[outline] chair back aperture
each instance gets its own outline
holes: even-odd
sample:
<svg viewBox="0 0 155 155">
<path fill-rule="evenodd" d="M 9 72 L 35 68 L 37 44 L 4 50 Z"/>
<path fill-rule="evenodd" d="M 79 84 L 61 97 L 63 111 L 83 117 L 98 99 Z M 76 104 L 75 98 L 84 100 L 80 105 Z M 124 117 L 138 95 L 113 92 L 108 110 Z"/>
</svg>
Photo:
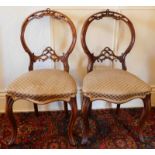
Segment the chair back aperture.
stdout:
<svg viewBox="0 0 155 155">
<path fill-rule="evenodd" d="M 88 61 L 87 72 L 89 72 L 93 70 L 94 63 L 97 61 L 99 62 L 103 62 L 104 60 L 108 59 L 111 61 L 117 60 L 121 63 L 122 67 L 123 70 L 127 70 L 126 64 L 125 60 L 127 55 L 131 50 L 134 44 L 135 40 L 135 31 L 134 27 L 132 23 L 127 17 L 120 13 L 114 12 L 107 9 L 106 11 L 102 11 L 94 14 L 89 17 L 85 22 L 82 28 L 81 35 L 81 43 L 84 50 L 84 51 L 88 57 Z M 109 47 L 106 47 L 102 50 L 101 51 L 99 55 L 95 56 L 88 47 L 86 43 L 86 36 L 89 25 L 95 20 L 100 20 L 105 17 L 109 17 L 112 18 L 116 20 L 120 20 L 127 24 L 127 25 L 129 28 L 131 35 L 131 39 L 129 44 L 126 50 L 120 55 L 116 55 L 113 50 Z"/>
<path fill-rule="evenodd" d="M 61 61 L 63 63 L 64 71 L 65 71 L 69 72 L 69 68 L 68 59 L 69 56 L 73 50 L 76 42 L 77 37 L 76 32 L 75 26 L 74 25 L 70 18 L 63 14 L 63 13 L 53 10 L 52 10 L 48 8 L 48 9 L 35 12 L 29 16 L 27 17 L 23 23 L 21 30 L 21 35 L 20 37 L 22 45 L 25 51 L 26 52 L 28 53 L 30 60 L 29 67 L 29 71 L 33 70 L 33 66 L 36 61 L 45 61 L 49 59 L 55 62 Z M 60 56 L 61 55 L 57 55 L 56 51 L 51 47 L 45 47 L 45 48 L 40 55 L 35 55 L 34 52 L 31 51 L 27 44 L 25 40 L 25 34 L 26 28 L 31 21 L 33 20 L 37 20 L 42 18 L 46 16 L 48 16 L 58 20 L 66 22 L 69 26 L 71 30 L 72 34 L 72 40 L 70 45 L 66 53 L 64 53 Z"/>
</svg>

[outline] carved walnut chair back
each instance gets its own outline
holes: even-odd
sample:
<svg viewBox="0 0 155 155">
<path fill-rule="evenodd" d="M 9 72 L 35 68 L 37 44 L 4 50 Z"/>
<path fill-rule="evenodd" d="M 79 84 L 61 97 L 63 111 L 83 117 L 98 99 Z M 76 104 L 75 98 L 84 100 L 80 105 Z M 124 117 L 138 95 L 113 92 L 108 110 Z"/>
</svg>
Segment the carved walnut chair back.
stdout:
<svg viewBox="0 0 155 155">
<path fill-rule="evenodd" d="M 53 10 L 47 9 L 46 10 L 38 11 L 32 14 L 26 18 L 22 26 L 21 33 L 21 42 L 24 49 L 28 54 L 30 59 L 29 70 L 33 70 L 33 66 L 36 61 L 39 60 L 45 61 L 48 59 L 50 59 L 54 61 L 55 62 L 61 61 L 63 63 L 64 69 L 65 71 L 69 72 L 69 68 L 68 59 L 69 56 L 72 52 L 75 46 L 76 40 L 77 39 L 76 30 L 74 25 L 70 18 L 65 15 L 64 14 Z M 56 54 L 55 50 L 51 47 L 46 47 L 43 51 L 41 55 L 35 55 L 35 53 L 31 51 L 31 50 L 28 46 L 25 39 L 25 32 L 28 25 L 31 21 L 40 19 L 41 18 L 46 17 L 44 16 L 48 16 L 56 19 L 59 20 L 66 22 L 69 26 L 72 33 L 72 40 L 71 44 L 66 53 L 62 53 L 64 54 L 60 56 Z"/>
<path fill-rule="evenodd" d="M 21 30 L 21 37 L 20 35 L 22 45 L 25 51 L 29 56 L 30 60 L 29 67 L 29 71 L 32 71 L 28 73 L 27 73 L 20 77 L 8 87 L 7 96 L 6 113 L 9 119 L 13 129 L 13 133 L 10 141 L 9 144 L 13 144 L 16 138 L 17 132 L 17 126 L 13 115 L 12 108 L 13 103 L 18 99 L 25 99 L 34 103 L 34 107 L 36 116 L 38 116 L 38 108 L 37 104 L 39 103 L 41 104 L 45 104 L 49 103 L 53 101 L 64 101 L 64 107 L 66 114 L 67 117 L 68 115 L 68 109 L 67 105 L 68 101 L 71 107 L 71 116 L 68 128 L 68 132 L 69 140 L 70 144 L 75 145 L 75 140 L 74 140 L 72 132 L 75 120 L 76 120 L 77 113 L 76 94 L 76 84 L 73 78 L 68 74 L 69 70 L 69 66 L 68 61 L 69 56 L 73 50 L 77 39 L 76 30 L 74 25 L 70 18 L 63 14 L 63 13 L 53 10 L 52 10 L 48 9 L 39 11 L 36 12 L 27 17 L 23 23 Z M 72 35 L 72 41 L 66 53 L 61 54 L 63 55 L 58 55 L 55 50 L 51 47 L 45 47 L 45 48 L 40 55 L 36 55 L 28 46 L 26 42 L 25 35 L 28 24 L 34 20 L 38 20 L 47 16 L 65 22 L 69 25 Z M 49 71 L 43 69 L 38 71 L 39 72 L 33 71 L 33 69 L 34 63 L 38 61 L 45 61 L 49 59 L 57 63 L 59 61 L 63 63 L 64 71 L 57 71 L 50 69 L 47 70 Z M 25 91 L 28 87 L 34 87 L 36 86 L 32 84 L 37 80 L 37 87 L 46 83 L 47 84 L 46 85 L 43 89 L 39 88 L 39 91 L 44 89 L 45 91 L 31 96 L 26 94 Z M 56 95 L 50 95 L 48 92 L 50 91 L 52 94 L 54 90 L 58 91 Z M 23 91 L 23 86 L 22 82 L 24 81 L 28 82 L 28 84 L 24 83 L 25 87 Z M 33 81 L 29 83 L 28 79 L 31 81 L 31 77 L 35 80 Z M 69 84 L 64 84 L 66 79 L 66 81 Z M 38 89 L 34 88 L 35 93 Z M 60 93 L 64 90 L 66 90 L 66 92 Z M 55 82 L 58 78 L 59 81 L 55 83 Z M 37 79 L 41 80 L 41 82 L 39 81 L 38 83 Z M 42 73 L 42 70 L 46 71 Z M 55 77 L 57 79 L 51 79 Z M 36 76 L 36 74 L 41 77 Z M 71 92 L 72 93 L 67 93 L 67 92 Z M 17 87 L 14 85 L 18 85 Z M 35 75 L 36 77 L 32 76 Z M 58 75 L 58 77 L 55 76 Z M 48 93 L 47 95 L 45 94 Z"/>
<path fill-rule="evenodd" d="M 87 74 L 84 78 L 82 92 L 83 90 L 83 98 L 82 113 L 84 124 L 83 137 L 82 144 L 88 143 L 88 135 L 89 129 L 88 114 L 90 114 L 92 106 L 92 102 L 98 100 L 102 100 L 117 104 L 117 115 L 120 108 L 120 104 L 127 102 L 135 98 L 142 98 L 144 102 L 144 111 L 141 117 L 140 124 L 140 129 L 139 135 L 141 140 L 144 141 L 142 134 L 142 128 L 144 121 L 150 110 L 151 105 L 150 104 L 151 88 L 145 83 L 133 75 L 126 71 L 127 70 L 126 61 L 126 57 L 131 50 L 135 42 L 135 30 L 133 25 L 131 21 L 124 15 L 120 13 L 108 10 L 102 11 L 94 14 L 87 18 L 82 28 L 81 35 L 81 43 L 84 51 L 88 58 Z M 131 39 L 127 48 L 121 55 L 116 55 L 110 47 L 106 47 L 101 51 L 99 55 L 95 56 L 95 54 L 89 49 L 87 45 L 86 40 L 87 31 L 90 25 L 94 21 L 103 19 L 108 17 L 116 20 L 123 21 L 129 28 L 131 35 Z M 123 70 L 114 69 L 94 71 L 93 68 L 95 62 L 97 61 L 102 62 L 107 59 L 111 61 L 118 60 L 121 64 Z M 140 89 L 136 90 L 140 92 L 134 92 L 135 88 L 132 87 L 132 85 L 139 88 Z M 127 83 L 122 79 L 127 79 L 131 80 L 131 83 Z M 129 90 L 129 95 L 127 89 L 128 91 L 127 85 L 131 85 Z M 141 92 L 141 88 L 145 88 L 143 92 Z M 122 94 L 117 93 L 122 91 Z"/>
<path fill-rule="evenodd" d="M 82 29 L 81 36 L 81 43 L 84 50 L 84 51 L 88 57 L 88 61 L 89 61 L 87 68 L 88 73 L 89 72 L 93 70 L 93 66 L 96 61 L 100 61 L 102 62 L 107 59 L 109 59 L 111 61 L 117 60 L 121 63 L 122 67 L 123 70 L 127 70 L 126 64 L 125 60 L 127 55 L 131 50 L 134 44 L 135 40 L 135 31 L 132 22 L 125 16 L 119 13 L 107 10 L 105 11 L 99 12 L 95 14 L 94 14 L 87 19 L 84 24 Z M 116 55 L 113 50 L 109 47 L 105 47 L 101 52 L 100 54 L 96 56 L 92 53 L 91 52 L 88 47 L 86 43 L 86 37 L 87 31 L 91 23 L 96 20 L 100 20 L 106 17 L 109 17 L 114 19 L 117 20 L 123 21 L 129 28 L 131 35 L 131 39 L 129 44 L 126 50 L 120 55 Z"/>
</svg>

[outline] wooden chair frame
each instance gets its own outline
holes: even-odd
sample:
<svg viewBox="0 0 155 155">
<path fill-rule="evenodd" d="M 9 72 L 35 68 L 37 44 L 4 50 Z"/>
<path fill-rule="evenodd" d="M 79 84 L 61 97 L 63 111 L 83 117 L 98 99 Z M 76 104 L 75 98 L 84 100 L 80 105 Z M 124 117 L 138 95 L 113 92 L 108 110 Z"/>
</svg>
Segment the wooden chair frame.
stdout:
<svg viewBox="0 0 155 155">
<path fill-rule="evenodd" d="M 62 62 L 64 67 L 64 71 L 69 72 L 69 68 L 68 59 L 69 56 L 73 50 L 75 46 L 76 40 L 77 39 L 76 30 L 74 25 L 70 18 L 63 14 L 63 13 L 52 10 L 48 9 L 35 12 L 26 18 L 24 22 L 23 23 L 21 30 L 21 35 L 20 37 L 22 45 L 26 53 L 29 55 L 30 61 L 29 67 L 29 71 L 32 71 L 34 63 L 39 60 L 40 61 L 45 61 L 48 59 L 50 59 L 55 62 L 57 61 L 61 61 Z M 61 56 L 57 55 L 55 51 L 55 50 L 50 47 L 46 47 L 43 51 L 41 55 L 35 55 L 30 49 L 27 45 L 27 44 L 25 40 L 25 33 L 27 25 L 33 20 L 37 20 L 44 17 L 47 16 L 66 22 L 70 27 L 72 34 L 72 41 L 70 46 L 66 53 Z M 12 131 L 12 136 L 9 142 L 9 145 L 13 144 L 15 142 L 17 134 L 17 127 L 15 119 L 13 113 L 13 104 L 15 101 L 20 99 L 24 99 L 29 101 L 29 98 L 27 98 L 24 96 L 23 96 L 20 94 L 11 95 L 7 94 L 6 97 L 6 113 L 12 126 L 13 132 Z M 68 127 L 68 135 L 70 144 L 74 145 L 76 144 L 75 141 L 73 137 L 73 128 L 77 115 L 77 110 L 76 95 L 75 97 L 71 97 L 69 103 L 71 107 L 71 114 L 70 121 Z M 67 101 L 64 101 L 64 107 L 66 114 L 67 117 L 68 113 Z M 34 103 L 34 108 L 36 116 L 38 116 L 38 108 L 37 103 Z M 51 97 L 51 101 L 53 100 Z"/>
<path fill-rule="evenodd" d="M 123 70 L 127 70 L 125 59 L 127 55 L 131 50 L 134 44 L 135 40 L 135 32 L 134 27 L 132 23 L 127 17 L 120 13 L 115 12 L 108 10 L 104 11 L 102 11 L 94 14 L 89 17 L 85 22 L 82 28 L 81 35 L 81 43 L 84 51 L 88 58 L 88 61 L 87 72 L 91 72 L 93 69 L 94 64 L 96 61 L 100 61 L 101 62 L 107 59 L 108 59 L 111 61 L 117 60 L 122 64 L 122 68 Z M 92 53 L 90 51 L 86 43 L 86 35 L 89 25 L 95 20 L 99 20 L 106 17 L 109 17 L 114 19 L 123 21 L 129 28 L 131 35 L 131 39 L 129 44 L 125 52 L 120 55 L 115 55 L 114 51 L 109 48 L 110 47 L 105 47 L 101 52 L 100 54 L 96 56 Z M 88 114 L 92 113 L 91 112 L 92 107 L 92 103 L 93 101 L 88 97 L 84 95 L 83 95 L 82 114 L 84 127 L 83 130 L 83 135 L 82 144 L 84 144 L 88 143 L 89 123 L 88 118 Z M 151 109 L 151 93 L 145 96 L 145 98 L 142 98 L 144 105 L 143 112 L 142 112 L 139 124 L 139 137 L 142 142 L 144 142 L 143 134 L 142 133 L 142 129 L 144 125 L 146 119 Z M 117 102 L 117 108 L 116 112 L 118 115 L 120 107 L 120 105 L 123 103 L 118 104 Z"/>
</svg>

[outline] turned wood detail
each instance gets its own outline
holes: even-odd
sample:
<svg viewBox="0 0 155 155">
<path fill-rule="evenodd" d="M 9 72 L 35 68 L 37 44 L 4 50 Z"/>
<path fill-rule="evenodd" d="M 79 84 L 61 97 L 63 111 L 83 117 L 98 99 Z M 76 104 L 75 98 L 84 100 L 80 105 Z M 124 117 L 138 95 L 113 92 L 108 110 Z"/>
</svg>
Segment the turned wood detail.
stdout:
<svg viewBox="0 0 155 155">
<path fill-rule="evenodd" d="M 135 31 L 132 23 L 127 17 L 122 14 L 113 11 L 107 10 L 106 11 L 102 11 L 94 14 L 89 17 L 85 22 L 82 28 L 81 35 L 81 43 L 84 50 L 84 51 L 88 57 L 88 61 L 87 72 L 89 72 L 93 70 L 93 66 L 96 61 L 100 61 L 103 62 L 103 60 L 109 59 L 110 61 L 119 60 L 119 61 L 122 65 L 122 69 L 125 70 L 127 70 L 126 64 L 125 60 L 127 55 L 131 50 L 134 44 L 135 40 Z M 89 49 L 86 43 L 86 36 L 89 25 L 95 20 L 100 20 L 106 17 L 107 17 L 108 17 L 125 22 L 129 28 L 131 35 L 131 39 L 129 44 L 127 48 L 122 54 L 118 56 L 113 53 L 115 52 L 108 47 L 105 47 L 98 56 L 95 56 L 93 52 Z"/>
</svg>

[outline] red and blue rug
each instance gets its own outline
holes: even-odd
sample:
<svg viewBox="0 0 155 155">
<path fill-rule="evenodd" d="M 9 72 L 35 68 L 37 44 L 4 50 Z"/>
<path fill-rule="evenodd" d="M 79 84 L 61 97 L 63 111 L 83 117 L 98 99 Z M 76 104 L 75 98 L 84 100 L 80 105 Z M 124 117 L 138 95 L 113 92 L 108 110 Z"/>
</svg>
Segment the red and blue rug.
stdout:
<svg viewBox="0 0 155 155">
<path fill-rule="evenodd" d="M 152 108 L 150 116 L 146 123 L 144 127 L 144 134 L 146 141 L 150 141 L 147 143 L 141 143 L 138 138 L 137 128 L 139 119 L 142 109 L 139 108 L 135 109 L 121 109 L 120 113 L 118 116 L 115 114 L 115 110 L 111 109 L 112 110 L 93 110 L 90 120 L 90 130 L 89 137 L 90 143 L 84 147 L 80 145 L 82 134 L 82 124 L 80 114 L 80 112 L 74 129 L 74 135 L 78 145 L 74 147 L 69 144 L 67 136 L 67 128 L 68 120 L 65 116 L 65 113 L 61 111 L 53 112 L 40 112 L 39 117 L 36 117 L 34 113 L 16 113 L 15 117 L 17 121 L 18 129 L 18 133 L 17 138 L 15 144 L 9 147 L 1 143 L 0 148 L 21 149 L 25 149 L 54 148 L 60 149 L 79 148 L 102 149 L 114 149 L 123 148 L 121 149 L 128 148 L 135 149 L 142 148 L 151 149 L 155 148 L 155 108 Z M 9 141 L 10 135 L 11 134 L 10 129 L 11 129 L 8 120 L 4 114 L 0 114 L 0 141 L 4 140 L 5 141 Z"/>
</svg>

